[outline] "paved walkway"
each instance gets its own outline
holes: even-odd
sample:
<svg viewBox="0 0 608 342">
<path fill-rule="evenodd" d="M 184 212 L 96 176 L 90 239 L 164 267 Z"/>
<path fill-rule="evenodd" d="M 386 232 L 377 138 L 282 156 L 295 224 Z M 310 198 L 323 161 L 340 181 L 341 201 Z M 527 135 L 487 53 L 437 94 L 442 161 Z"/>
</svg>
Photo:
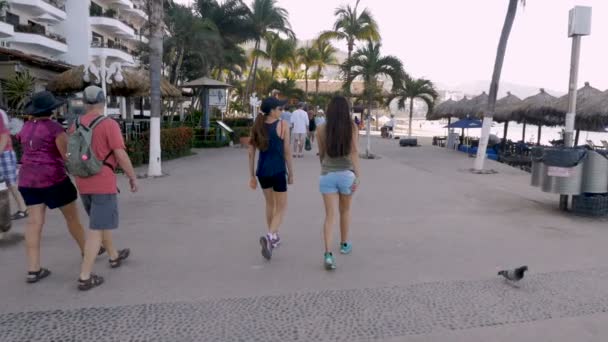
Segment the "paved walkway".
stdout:
<svg viewBox="0 0 608 342">
<path fill-rule="evenodd" d="M 352 234 L 355 250 L 352 256 L 338 258 L 338 271 L 330 273 L 323 271 L 321 234 L 322 206 L 317 190 L 318 162 L 312 154 L 296 162 L 296 185 L 290 190 L 290 205 L 282 236 L 284 243 L 270 263 L 262 260 L 256 239 L 264 230 L 262 193 L 247 191 L 246 151 L 241 149 L 204 150 L 192 157 L 164 164 L 169 177 L 143 181 L 141 193 L 121 196 L 123 226 L 116 236 L 117 245 L 132 247 L 133 257 L 120 269 L 111 271 L 101 257 L 96 270 L 107 279 L 105 285 L 86 294 L 75 290 L 80 255 L 57 212 L 48 216 L 43 243 L 43 262 L 54 274 L 41 284 L 25 286 L 23 246 L 0 244 L 0 341 L 79 341 L 91 338 L 98 341 L 554 341 L 605 341 L 608 334 L 608 268 L 605 263 L 608 256 L 606 222 L 573 217 L 556 211 L 557 197 L 528 186 L 529 174 L 492 162 L 499 175 L 478 176 L 465 171 L 473 162 L 464 155 L 432 147 L 400 148 L 392 141 L 374 140 L 374 150 L 383 156 L 381 160 L 363 161 L 363 180 L 355 201 Z M 497 269 L 527 264 L 532 271 L 518 289 L 495 278 Z M 22 232 L 21 224 L 13 232 Z"/>
</svg>

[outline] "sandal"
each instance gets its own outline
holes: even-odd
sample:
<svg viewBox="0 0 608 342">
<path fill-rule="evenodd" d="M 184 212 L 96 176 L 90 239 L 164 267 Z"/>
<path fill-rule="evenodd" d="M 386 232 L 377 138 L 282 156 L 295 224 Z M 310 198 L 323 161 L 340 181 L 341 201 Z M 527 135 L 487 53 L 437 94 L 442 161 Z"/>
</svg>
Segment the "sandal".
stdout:
<svg viewBox="0 0 608 342">
<path fill-rule="evenodd" d="M 98 252 L 97 256 L 99 256 L 105 253 L 106 251 L 106 249 L 102 246 L 101 246 L 99 251 Z M 84 254 L 80 254 L 82 255 L 83 258 L 84 256 Z"/>
<path fill-rule="evenodd" d="M 104 283 L 104 281 L 103 277 L 98 276 L 94 274 L 91 274 L 89 278 L 89 279 L 86 280 L 78 279 L 78 289 L 82 291 L 87 291 Z"/>
<path fill-rule="evenodd" d="M 11 220 L 18 220 L 26 218 L 29 216 L 27 211 L 17 211 L 16 213 L 11 216 Z"/>
<path fill-rule="evenodd" d="M 48 269 L 42 268 L 39 271 L 35 272 L 28 272 L 27 279 L 26 277 L 26 282 L 32 284 L 32 283 L 36 283 L 41 280 L 49 276 L 51 273 Z"/>
<path fill-rule="evenodd" d="M 130 254 L 130 249 L 127 248 L 122 250 L 118 251 L 118 256 L 115 260 L 111 259 L 109 261 L 111 269 L 112 268 L 117 268 L 121 266 L 122 262 L 128 258 Z"/>
</svg>

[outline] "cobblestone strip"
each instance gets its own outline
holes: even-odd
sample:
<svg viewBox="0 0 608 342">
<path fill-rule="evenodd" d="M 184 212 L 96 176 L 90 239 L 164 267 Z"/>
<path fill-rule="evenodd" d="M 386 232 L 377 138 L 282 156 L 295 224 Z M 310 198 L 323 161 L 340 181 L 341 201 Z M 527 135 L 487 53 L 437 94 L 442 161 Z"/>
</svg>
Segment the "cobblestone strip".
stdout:
<svg viewBox="0 0 608 342">
<path fill-rule="evenodd" d="M 608 312 L 608 269 L 587 270 L 534 275 L 527 277 L 517 289 L 498 279 L 474 281 L 435 282 L 402 287 L 368 289 L 336 290 L 275 296 L 136 305 L 108 308 L 89 308 L 40 312 L 0 314 L 0 342 L 67 342 L 94 341 L 109 342 L 144 341 L 148 342 L 241 341 L 351 341 L 372 340 L 409 335 L 538 321 L 555 318 L 574 317 Z"/>
</svg>

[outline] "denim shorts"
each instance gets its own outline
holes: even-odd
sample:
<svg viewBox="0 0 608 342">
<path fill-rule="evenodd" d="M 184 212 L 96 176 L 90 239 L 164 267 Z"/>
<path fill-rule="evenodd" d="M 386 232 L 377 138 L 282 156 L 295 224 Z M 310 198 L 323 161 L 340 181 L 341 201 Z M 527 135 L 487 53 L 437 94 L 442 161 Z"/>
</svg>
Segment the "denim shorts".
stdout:
<svg viewBox="0 0 608 342">
<path fill-rule="evenodd" d="M 81 194 L 81 199 L 85 210 L 89 216 L 90 220 L 89 228 L 93 230 L 110 230 L 117 229 L 119 225 L 118 200 L 116 194 L 95 194 L 89 195 L 85 194 Z"/>
<path fill-rule="evenodd" d="M 323 194 L 334 194 L 338 193 L 342 195 L 352 195 L 352 187 L 354 184 L 356 178 L 354 172 L 349 170 L 344 171 L 332 172 L 327 174 L 320 177 L 320 192 Z"/>
</svg>

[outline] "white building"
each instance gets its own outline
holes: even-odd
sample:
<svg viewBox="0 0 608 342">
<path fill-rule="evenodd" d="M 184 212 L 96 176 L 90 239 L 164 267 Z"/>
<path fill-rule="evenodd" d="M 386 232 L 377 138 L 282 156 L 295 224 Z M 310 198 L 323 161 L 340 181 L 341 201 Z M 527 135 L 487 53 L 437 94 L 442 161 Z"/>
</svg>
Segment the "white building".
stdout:
<svg viewBox="0 0 608 342">
<path fill-rule="evenodd" d="M 0 45 L 26 53 L 68 63 L 74 65 L 86 65 L 93 61 L 105 59 L 108 63 L 119 62 L 126 66 L 137 66 L 136 56 L 139 42 L 147 43 L 147 39 L 141 34 L 148 20 L 148 16 L 143 9 L 144 0 L 8 0 L 8 8 L 0 25 Z"/>
</svg>

